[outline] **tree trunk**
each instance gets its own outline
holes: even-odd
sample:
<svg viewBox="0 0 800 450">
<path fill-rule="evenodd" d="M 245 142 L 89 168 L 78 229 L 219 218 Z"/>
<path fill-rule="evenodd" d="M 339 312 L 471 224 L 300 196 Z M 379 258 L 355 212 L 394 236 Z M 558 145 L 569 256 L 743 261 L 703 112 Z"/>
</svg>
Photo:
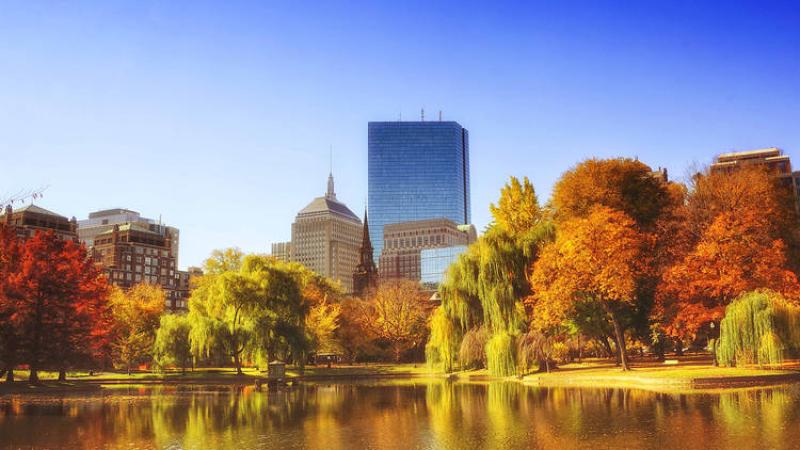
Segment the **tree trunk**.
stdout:
<svg viewBox="0 0 800 450">
<path fill-rule="evenodd" d="M 38 370 L 35 366 L 30 368 L 29 383 L 33 384 L 37 384 L 39 383 Z"/>
<path fill-rule="evenodd" d="M 14 373 L 13 368 L 8 368 L 10 369 L 7 369 L 5 382 L 10 384 L 14 382 Z"/>
<path fill-rule="evenodd" d="M 609 342 L 607 337 L 603 336 L 602 338 L 598 338 L 599 341 L 602 345 L 606 352 L 606 356 L 611 357 L 614 353 Z"/>
<path fill-rule="evenodd" d="M 611 317 L 616 337 L 619 356 L 623 371 L 627 371 L 630 370 L 625 345 L 624 333 L 618 319 L 616 311 L 610 305 L 607 306 L 607 310 Z"/>
<path fill-rule="evenodd" d="M 238 352 L 234 352 L 234 361 L 237 375 L 243 375 L 243 372 L 241 366 L 240 354 Z"/>
<path fill-rule="evenodd" d="M 675 342 L 675 352 L 676 356 L 683 356 L 683 343 L 681 339 L 677 339 Z"/>
<path fill-rule="evenodd" d="M 398 363 L 400 362 L 401 353 L 401 349 L 399 344 L 397 345 L 395 345 L 395 362 Z"/>
<path fill-rule="evenodd" d="M 66 380 L 66 373 L 65 369 L 61 369 L 59 370 L 58 381 L 61 382 L 65 382 Z"/>
<path fill-rule="evenodd" d="M 712 363 L 714 367 L 718 367 L 719 365 L 718 359 L 717 357 L 718 343 L 718 339 L 714 338 L 712 340 L 711 338 L 712 356 Z"/>
</svg>

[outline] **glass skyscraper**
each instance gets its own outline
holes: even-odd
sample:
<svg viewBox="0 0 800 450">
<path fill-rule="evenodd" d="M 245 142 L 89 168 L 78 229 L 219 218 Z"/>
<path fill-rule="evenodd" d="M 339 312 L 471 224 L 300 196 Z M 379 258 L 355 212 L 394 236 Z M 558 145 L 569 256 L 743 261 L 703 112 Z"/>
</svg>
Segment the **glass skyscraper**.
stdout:
<svg viewBox="0 0 800 450">
<path fill-rule="evenodd" d="M 458 224 L 470 224 L 469 142 L 468 133 L 459 123 L 451 121 L 427 122 L 398 122 L 369 122 L 368 127 L 368 206 L 371 225 L 370 238 L 375 249 L 374 257 L 379 258 L 383 245 L 383 225 L 412 221 L 439 218 L 447 218 Z"/>
</svg>

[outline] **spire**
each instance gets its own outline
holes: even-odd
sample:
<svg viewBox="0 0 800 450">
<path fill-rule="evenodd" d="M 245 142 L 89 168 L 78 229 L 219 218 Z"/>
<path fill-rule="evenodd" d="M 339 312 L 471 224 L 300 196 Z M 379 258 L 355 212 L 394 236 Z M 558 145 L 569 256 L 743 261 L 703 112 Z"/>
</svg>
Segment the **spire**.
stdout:
<svg viewBox="0 0 800 450">
<path fill-rule="evenodd" d="M 332 171 L 329 175 L 328 179 L 327 188 L 326 198 L 333 200 L 336 200 L 336 197 L 334 187 L 334 181 L 332 173 Z"/>
<path fill-rule="evenodd" d="M 372 248 L 371 241 L 369 235 L 368 217 L 366 208 L 365 207 L 364 220 L 363 232 L 362 241 L 362 253 L 364 249 L 369 249 L 372 254 Z M 362 260 L 362 264 L 364 263 Z M 362 255 L 363 258 L 363 252 Z M 370 257 L 371 260 L 371 254 Z"/>
</svg>

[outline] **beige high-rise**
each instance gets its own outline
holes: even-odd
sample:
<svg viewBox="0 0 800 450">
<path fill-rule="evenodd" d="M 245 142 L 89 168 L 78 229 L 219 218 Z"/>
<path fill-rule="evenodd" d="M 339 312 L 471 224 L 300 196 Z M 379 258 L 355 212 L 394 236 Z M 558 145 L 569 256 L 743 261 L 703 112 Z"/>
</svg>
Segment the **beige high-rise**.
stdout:
<svg viewBox="0 0 800 450">
<path fill-rule="evenodd" d="M 328 181 L 328 189 L 325 196 L 316 198 L 297 214 L 295 221 L 292 225 L 291 260 L 300 263 L 319 274 L 329 277 L 340 282 L 345 293 L 353 293 L 353 274 L 358 264 L 362 230 L 361 220 L 344 204 L 337 200 L 334 190 L 333 178 L 330 174 Z"/>
</svg>

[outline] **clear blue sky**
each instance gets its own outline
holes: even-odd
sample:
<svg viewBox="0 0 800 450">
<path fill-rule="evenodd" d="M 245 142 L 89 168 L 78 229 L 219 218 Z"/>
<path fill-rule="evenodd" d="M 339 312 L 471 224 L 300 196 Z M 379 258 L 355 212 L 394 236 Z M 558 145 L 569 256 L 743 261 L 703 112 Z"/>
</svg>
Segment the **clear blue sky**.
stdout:
<svg viewBox="0 0 800 450">
<path fill-rule="evenodd" d="M 367 121 L 418 118 L 422 106 L 431 120 L 442 110 L 446 120 L 457 120 L 471 131 L 472 217 L 480 230 L 489 220 L 488 207 L 509 175 L 530 176 L 544 201 L 557 177 L 583 157 L 636 156 L 654 167 L 664 166 L 680 177 L 691 163 L 708 163 L 716 152 L 779 145 L 800 164 L 800 7 L 799 3 L 674 1 L 497 3 L 485 2 L 257 2 L 101 1 L 0 2 L 0 194 L 49 185 L 39 205 L 68 216 L 85 217 L 92 209 L 130 207 L 181 228 L 181 266 L 200 263 L 213 248 L 238 246 L 247 251 L 267 251 L 270 242 L 287 240 L 295 213 L 325 191 L 329 146 L 333 145 L 337 195 L 358 213 L 362 212 L 366 196 Z"/>
</svg>

